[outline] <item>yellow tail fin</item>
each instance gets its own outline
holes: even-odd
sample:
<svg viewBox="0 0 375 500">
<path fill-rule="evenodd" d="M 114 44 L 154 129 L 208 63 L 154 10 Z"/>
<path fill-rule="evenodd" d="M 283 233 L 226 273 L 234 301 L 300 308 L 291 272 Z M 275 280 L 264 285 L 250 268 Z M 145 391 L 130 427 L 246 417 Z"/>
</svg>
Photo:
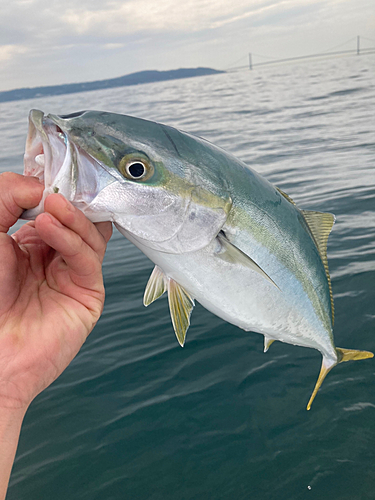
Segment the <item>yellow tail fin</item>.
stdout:
<svg viewBox="0 0 375 500">
<path fill-rule="evenodd" d="M 328 360 L 323 356 L 322 364 L 318 379 L 313 392 L 307 406 L 307 410 L 310 410 L 313 401 L 317 393 L 325 378 L 331 369 L 339 363 L 348 361 L 353 360 L 357 360 L 366 359 L 374 357 L 374 353 L 367 351 L 363 351 L 348 349 L 336 348 L 338 359 L 336 363 Z"/>
</svg>

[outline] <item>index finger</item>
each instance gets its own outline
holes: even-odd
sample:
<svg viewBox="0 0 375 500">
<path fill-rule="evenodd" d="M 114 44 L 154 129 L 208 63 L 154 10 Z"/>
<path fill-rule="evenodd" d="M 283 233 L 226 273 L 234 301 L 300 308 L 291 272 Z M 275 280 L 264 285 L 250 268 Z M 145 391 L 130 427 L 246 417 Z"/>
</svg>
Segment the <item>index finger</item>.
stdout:
<svg viewBox="0 0 375 500">
<path fill-rule="evenodd" d="M 44 187 L 36 177 L 25 176 L 11 172 L 0 173 L 0 232 L 7 233 L 10 227 L 12 227 L 19 218 L 24 210 L 37 206 L 42 197 Z"/>
<path fill-rule="evenodd" d="M 62 224 L 78 234 L 83 241 L 87 244 L 103 259 L 107 243 L 112 233 L 112 225 L 110 222 L 93 224 L 87 218 L 79 209 L 74 206 L 60 194 L 50 194 L 45 200 L 44 209 L 52 215 Z"/>
</svg>

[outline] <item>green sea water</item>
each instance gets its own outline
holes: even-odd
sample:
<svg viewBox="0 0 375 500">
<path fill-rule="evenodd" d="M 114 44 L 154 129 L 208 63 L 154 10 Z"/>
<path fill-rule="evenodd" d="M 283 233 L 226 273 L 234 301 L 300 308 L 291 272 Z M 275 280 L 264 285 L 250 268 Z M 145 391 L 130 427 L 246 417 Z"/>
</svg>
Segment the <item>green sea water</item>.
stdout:
<svg viewBox="0 0 375 500">
<path fill-rule="evenodd" d="M 106 302 L 102 317 L 79 354 L 60 378 L 34 401 L 25 419 L 7 500 L 120 500 L 124 499 L 153 500 L 247 499 L 258 500 L 363 500 L 375 499 L 375 360 L 341 364 L 329 374 L 309 413 L 305 408 L 319 372 L 321 357 L 317 351 L 275 342 L 267 353 L 263 354 L 263 337 L 227 324 L 196 304 L 184 349 L 180 348 L 174 336 L 165 297 L 145 309 L 142 304 L 143 291 L 154 265 L 117 231 L 111 240 L 104 263 Z M 31 108 L 65 114 L 83 109 L 102 109 L 160 121 L 205 138 L 231 152 L 289 194 L 301 208 L 332 212 L 338 218 L 329 240 L 328 253 L 336 311 L 335 338 L 337 346 L 375 351 L 375 56 L 359 56 L 123 88 L 0 104 L 0 171 L 11 170 L 21 173 L 28 112 Z"/>
</svg>

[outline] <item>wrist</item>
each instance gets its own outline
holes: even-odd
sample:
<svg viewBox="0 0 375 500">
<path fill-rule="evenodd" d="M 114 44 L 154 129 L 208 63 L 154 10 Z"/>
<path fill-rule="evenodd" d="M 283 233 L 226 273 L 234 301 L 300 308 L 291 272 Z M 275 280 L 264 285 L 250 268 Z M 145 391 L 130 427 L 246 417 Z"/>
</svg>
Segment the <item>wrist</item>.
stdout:
<svg viewBox="0 0 375 500">
<path fill-rule="evenodd" d="M 9 479 L 17 447 L 23 419 L 27 408 L 11 408 L 3 406 L 4 407 L 0 407 L 0 447 L 1 451 L 0 456 L 0 500 L 4 500 L 5 498 Z"/>
<path fill-rule="evenodd" d="M 15 407 L 7 407 L 6 405 L 2 405 L 2 403 L 0 400 L 0 428 L 2 429 L 6 427 L 13 426 L 21 425 L 27 410 L 27 407 L 13 408 Z"/>
<path fill-rule="evenodd" d="M 18 409 L 12 408 L 0 407 L 0 446 L 2 449 L 6 445 L 11 446 L 13 442 L 13 444 L 17 445 L 22 423 L 27 409 L 16 408 Z"/>
</svg>

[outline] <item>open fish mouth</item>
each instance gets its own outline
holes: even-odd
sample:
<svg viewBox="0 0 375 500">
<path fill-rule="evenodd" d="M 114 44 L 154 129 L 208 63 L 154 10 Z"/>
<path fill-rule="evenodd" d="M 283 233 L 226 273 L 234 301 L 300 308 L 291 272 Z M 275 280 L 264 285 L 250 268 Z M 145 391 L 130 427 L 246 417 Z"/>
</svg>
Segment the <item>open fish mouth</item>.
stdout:
<svg viewBox="0 0 375 500">
<path fill-rule="evenodd" d="M 41 110 L 31 110 L 29 116 L 29 127 L 24 158 L 24 175 L 38 177 L 45 187 L 42 198 L 38 206 L 23 213 L 22 218 L 28 220 L 33 220 L 44 211 L 44 200 L 49 194 L 60 193 L 85 213 L 94 222 L 106 220 L 111 220 L 111 213 L 94 210 L 95 200 L 101 190 L 116 180 L 105 167 L 76 144 L 70 140 L 68 133 L 58 125 L 63 122 L 63 118 L 53 115 L 45 115 Z"/>
</svg>

